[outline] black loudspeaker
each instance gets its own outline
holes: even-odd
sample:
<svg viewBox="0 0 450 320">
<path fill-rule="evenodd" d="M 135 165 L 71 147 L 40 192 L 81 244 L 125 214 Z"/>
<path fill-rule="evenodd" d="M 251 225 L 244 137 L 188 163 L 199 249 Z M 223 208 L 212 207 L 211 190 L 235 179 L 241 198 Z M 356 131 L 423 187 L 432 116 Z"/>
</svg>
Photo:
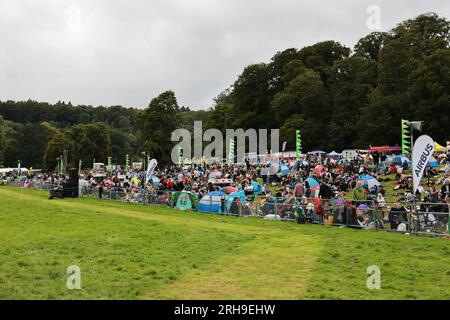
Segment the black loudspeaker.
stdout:
<svg viewBox="0 0 450 320">
<path fill-rule="evenodd" d="M 79 196 L 79 184 L 78 169 L 73 168 L 69 170 L 69 178 L 68 182 L 63 184 L 63 193 L 64 197 L 73 198 L 75 198 Z"/>
<path fill-rule="evenodd" d="M 77 169 L 74 168 L 69 170 L 69 183 L 78 185 L 78 178 L 79 180 L 78 173 L 78 169 Z"/>
</svg>

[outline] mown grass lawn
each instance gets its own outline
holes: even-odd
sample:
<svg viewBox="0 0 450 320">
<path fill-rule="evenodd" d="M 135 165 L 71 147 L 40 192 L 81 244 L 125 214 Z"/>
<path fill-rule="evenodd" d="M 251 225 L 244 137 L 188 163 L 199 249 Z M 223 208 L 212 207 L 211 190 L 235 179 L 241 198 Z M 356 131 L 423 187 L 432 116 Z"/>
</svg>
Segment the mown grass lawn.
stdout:
<svg viewBox="0 0 450 320">
<path fill-rule="evenodd" d="M 195 213 L 185 213 L 154 206 L 144 206 L 91 199 L 47 200 L 48 193 L 25 189 L 0 188 L 0 299 L 272 299 L 450 299 L 450 240 L 409 236 L 384 232 L 367 231 L 259 220 L 255 218 L 237 218 Z M 381 268 L 381 290 L 369 290 L 366 285 L 367 277 L 366 270 L 372 264 Z M 75 264 L 81 268 L 81 290 L 68 290 L 66 268 Z"/>
</svg>

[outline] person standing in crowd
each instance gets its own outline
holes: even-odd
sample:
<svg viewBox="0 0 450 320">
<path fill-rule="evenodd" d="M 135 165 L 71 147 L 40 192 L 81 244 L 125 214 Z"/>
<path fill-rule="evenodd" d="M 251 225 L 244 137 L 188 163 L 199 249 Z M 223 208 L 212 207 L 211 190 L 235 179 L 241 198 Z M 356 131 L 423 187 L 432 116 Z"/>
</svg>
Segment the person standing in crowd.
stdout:
<svg viewBox="0 0 450 320">
<path fill-rule="evenodd" d="M 321 197 L 327 204 L 332 197 L 333 197 L 334 193 L 329 183 L 330 183 L 328 179 L 324 179 L 320 186 L 319 193 L 319 197 Z M 324 204 L 325 206 L 325 203 Z"/>
<path fill-rule="evenodd" d="M 319 198 L 322 199 L 321 208 L 323 218 L 328 216 L 328 217 L 332 216 L 332 211 L 333 207 L 331 204 L 331 198 L 332 198 L 334 194 L 333 190 L 330 185 L 330 181 L 326 179 L 321 183 L 319 191 Z M 333 219 L 332 217 L 329 221 L 330 224 L 333 224 Z"/>
<path fill-rule="evenodd" d="M 361 181 L 357 181 L 356 185 L 352 192 L 352 199 L 356 202 L 364 202 L 366 199 L 366 194 L 362 186 L 362 182 Z"/>
<path fill-rule="evenodd" d="M 407 220 L 407 212 L 405 208 L 401 206 L 400 202 L 396 202 L 390 210 L 388 219 L 391 227 L 391 230 L 397 230 L 399 225 L 406 222 Z"/>
<path fill-rule="evenodd" d="M 431 181 L 431 185 L 428 191 L 429 197 L 431 203 L 438 203 L 439 199 L 439 191 L 436 186 L 436 182 L 433 181 L 432 183 Z"/>
<path fill-rule="evenodd" d="M 446 200 L 450 199 L 450 178 L 447 178 L 444 182 L 444 184 L 441 189 L 441 198 L 442 200 Z"/>
<path fill-rule="evenodd" d="M 294 188 L 294 193 L 296 198 L 300 201 L 300 200 L 304 194 L 305 190 L 303 184 L 299 181 L 298 180 Z"/>
<path fill-rule="evenodd" d="M 181 191 L 183 188 L 183 180 L 184 176 L 182 172 L 179 172 L 177 176 L 177 183 L 176 185 L 177 191 Z"/>
<path fill-rule="evenodd" d="M 102 182 L 99 186 L 98 190 L 99 198 L 100 199 L 102 199 L 103 195 L 104 187 L 103 189 L 103 185 Z"/>
<path fill-rule="evenodd" d="M 376 169 L 378 170 L 380 158 L 378 152 L 374 152 L 376 153 L 373 153 L 372 158 L 373 156 L 373 161 Z"/>
<path fill-rule="evenodd" d="M 402 168 L 403 170 L 407 170 L 409 166 L 409 164 L 407 160 L 405 159 L 402 164 Z"/>
<path fill-rule="evenodd" d="M 378 193 L 376 200 L 376 202 L 380 208 L 385 208 L 386 206 L 386 201 L 383 195 L 384 194 Z"/>
</svg>

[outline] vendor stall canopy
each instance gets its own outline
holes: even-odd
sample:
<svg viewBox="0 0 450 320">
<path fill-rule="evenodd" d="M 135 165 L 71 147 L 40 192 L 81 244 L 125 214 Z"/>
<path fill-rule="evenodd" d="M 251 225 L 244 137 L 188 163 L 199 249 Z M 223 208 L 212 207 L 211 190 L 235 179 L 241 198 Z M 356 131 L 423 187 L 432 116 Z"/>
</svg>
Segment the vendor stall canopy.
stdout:
<svg viewBox="0 0 450 320">
<path fill-rule="evenodd" d="M 446 148 L 436 142 L 435 143 L 435 152 L 446 152 L 447 150 Z"/>
</svg>

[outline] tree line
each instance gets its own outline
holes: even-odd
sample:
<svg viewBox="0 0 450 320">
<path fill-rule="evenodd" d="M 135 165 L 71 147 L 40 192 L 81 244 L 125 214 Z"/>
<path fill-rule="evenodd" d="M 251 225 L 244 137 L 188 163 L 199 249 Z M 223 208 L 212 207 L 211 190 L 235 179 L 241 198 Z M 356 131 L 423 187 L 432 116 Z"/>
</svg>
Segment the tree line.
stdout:
<svg viewBox="0 0 450 320">
<path fill-rule="evenodd" d="M 214 105 L 208 110 L 193 111 L 188 107 L 179 107 L 174 91 L 164 92 L 152 100 L 146 109 L 136 109 L 119 106 L 106 107 L 76 106 L 62 102 L 51 104 L 32 101 L 0 101 L 0 161 L 5 166 L 15 166 L 20 159 L 25 165 L 50 169 L 55 167 L 57 158 L 65 149 L 69 154 L 70 165 L 76 165 L 80 158 L 88 168 L 94 158 L 104 162 L 109 154 L 115 163 L 124 163 L 125 155 L 130 153 L 137 161 L 144 150 L 163 163 L 168 163 L 173 144 L 170 140 L 170 133 L 177 128 L 192 129 L 194 120 L 202 120 L 204 129 L 217 128 L 223 131 L 228 128 L 280 128 L 281 141 L 287 141 L 289 150 L 295 149 L 295 129 L 301 130 L 304 150 L 325 149 L 366 148 L 370 145 L 397 145 L 401 143 L 400 119 L 424 120 L 424 132 L 442 143 L 449 139 L 450 83 L 450 21 L 431 12 L 402 22 L 390 31 L 371 33 L 359 40 L 352 49 L 334 41 L 324 41 L 300 49 L 290 48 L 275 54 L 268 63 L 253 64 L 246 67 L 233 84 L 214 99 Z"/>
</svg>

